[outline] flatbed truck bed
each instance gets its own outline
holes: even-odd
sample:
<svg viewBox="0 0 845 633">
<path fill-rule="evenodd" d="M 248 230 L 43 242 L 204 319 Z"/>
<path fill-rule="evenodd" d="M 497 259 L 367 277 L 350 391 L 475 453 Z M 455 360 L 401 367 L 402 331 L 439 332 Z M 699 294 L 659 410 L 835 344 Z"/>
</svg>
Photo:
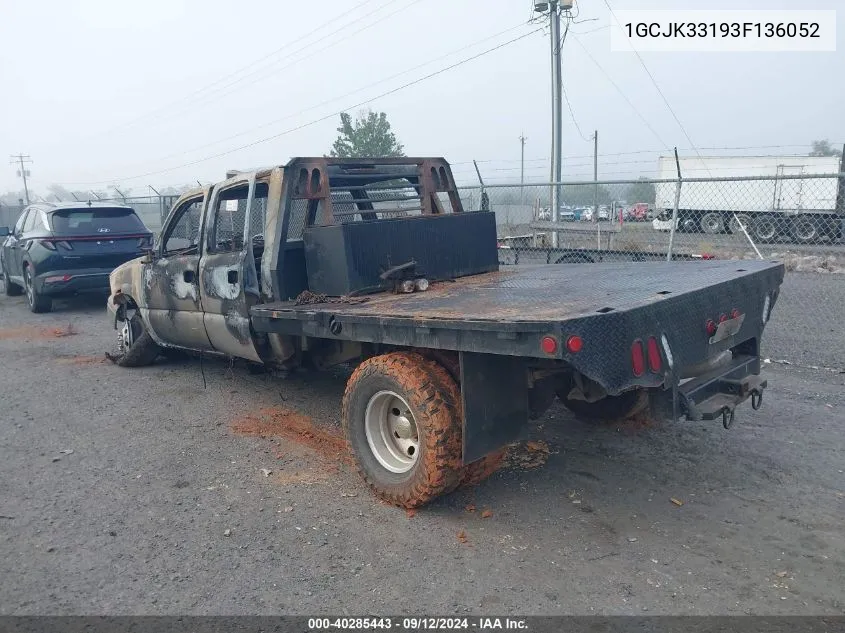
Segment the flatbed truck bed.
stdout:
<svg viewBox="0 0 845 633">
<path fill-rule="evenodd" d="M 782 264 L 764 261 L 709 261 L 689 262 L 657 262 L 632 265 L 617 263 L 591 265 L 589 269 L 576 265 L 515 266 L 493 272 L 433 283 L 426 292 L 407 294 L 383 293 L 322 303 L 273 302 L 254 306 L 251 310 L 253 328 L 258 332 L 346 339 L 376 343 L 545 358 L 564 358 L 565 350 L 562 346 L 552 355 L 543 352 L 538 341 L 545 334 L 593 330 L 607 338 L 632 326 L 634 322 L 665 321 L 667 313 L 676 317 L 672 333 L 702 339 L 703 325 L 708 318 L 718 319 L 721 314 L 709 315 L 714 298 L 721 295 L 726 312 L 764 307 L 747 305 L 747 289 L 776 287 L 782 278 Z M 676 329 L 691 323 L 694 333 Z"/>
</svg>

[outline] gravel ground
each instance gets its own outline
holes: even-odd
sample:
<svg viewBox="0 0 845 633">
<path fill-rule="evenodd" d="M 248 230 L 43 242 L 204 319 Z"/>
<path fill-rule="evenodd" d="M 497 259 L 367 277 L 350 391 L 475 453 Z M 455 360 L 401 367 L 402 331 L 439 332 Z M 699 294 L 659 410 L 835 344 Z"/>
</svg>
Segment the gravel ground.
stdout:
<svg viewBox="0 0 845 633">
<path fill-rule="evenodd" d="M 121 369 L 101 360 L 113 337 L 100 299 L 59 304 L 56 313 L 31 316 L 20 299 L 0 298 L 0 408 L 3 428 L 0 458 L 0 613 L 13 614 L 525 613 L 530 614 L 845 614 L 845 483 L 842 428 L 845 421 L 844 375 L 829 369 L 844 366 L 845 338 L 840 327 L 845 281 L 819 275 L 790 274 L 769 331 L 765 354 L 794 365 L 769 365 L 770 388 L 761 412 L 744 407 L 730 432 L 716 424 L 686 423 L 648 427 L 582 424 L 557 406 L 531 430 L 532 442 L 514 449 L 507 466 L 477 488 L 461 490 L 412 515 L 376 502 L 338 452 L 340 398 L 346 377 L 343 371 L 272 379 L 220 361 L 185 359 L 136 370 Z M 276 435 L 272 423 L 260 428 L 254 416 L 264 407 L 286 417 L 295 430 Z"/>
</svg>

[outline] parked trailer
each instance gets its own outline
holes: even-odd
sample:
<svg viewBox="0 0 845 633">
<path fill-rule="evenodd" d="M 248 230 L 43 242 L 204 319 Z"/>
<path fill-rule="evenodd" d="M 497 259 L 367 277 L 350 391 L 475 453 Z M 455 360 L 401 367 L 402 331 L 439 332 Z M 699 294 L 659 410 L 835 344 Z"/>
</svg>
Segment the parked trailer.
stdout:
<svg viewBox="0 0 845 633">
<path fill-rule="evenodd" d="M 731 157 L 686 157 L 680 159 L 680 171 L 684 178 L 678 208 L 678 231 L 711 233 L 742 233 L 741 224 L 757 242 L 769 242 L 785 238 L 800 243 L 814 243 L 824 239 L 837 240 L 842 238 L 843 201 L 842 178 L 801 178 L 797 177 L 841 173 L 842 167 L 839 157 L 781 156 L 735 156 Z M 652 225 L 658 230 L 669 230 L 676 196 L 676 182 L 664 182 L 656 185 L 656 208 L 662 212 Z M 677 165 L 673 156 L 659 158 L 658 179 L 677 179 Z M 726 178 L 750 178 L 746 180 L 724 181 L 695 179 Z"/>
</svg>

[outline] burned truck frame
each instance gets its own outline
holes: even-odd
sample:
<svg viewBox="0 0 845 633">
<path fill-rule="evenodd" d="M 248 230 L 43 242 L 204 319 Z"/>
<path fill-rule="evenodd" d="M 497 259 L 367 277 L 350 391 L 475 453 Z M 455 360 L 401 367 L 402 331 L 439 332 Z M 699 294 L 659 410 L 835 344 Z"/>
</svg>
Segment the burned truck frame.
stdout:
<svg viewBox="0 0 845 633">
<path fill-rule="evenodd" d="M 577 415 L 594 420 L 632 416 L 650 406 L 655 415 L 733 422 L 735 408 L 749 397 L 759 407 L 766 382 L 760 375 L 759 341 L 783 280 L 783 265 L 771 262 L 660 262 L 639 264 L 633 276 L 628 263 L 499 267 L 494 213 L 463 210 L 448 163 L 440 158 L 355 159 L 301 158 L 275 168 L 235 175 L 219 184 L 186 193 L 176 202 L 153 252 L 113 271 L 108 306 L 118 332 L 116 362 L 127 367 L 151 363 L 166 348 L 175 347 L 241 358 L 272 367 L 354 365 L 343 400 L 342 422 L 361 474 L 379 497 L 410 508 L 490 473 L 502 458 L 504 447 L 520 437 L 529 418 L 542 414 L 557 397 Z"/>
</svg>

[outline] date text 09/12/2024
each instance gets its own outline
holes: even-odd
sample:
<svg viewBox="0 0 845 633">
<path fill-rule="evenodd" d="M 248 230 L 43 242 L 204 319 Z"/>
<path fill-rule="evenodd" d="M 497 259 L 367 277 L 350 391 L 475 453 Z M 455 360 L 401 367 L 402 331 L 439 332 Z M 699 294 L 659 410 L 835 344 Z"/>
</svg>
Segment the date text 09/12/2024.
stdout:
<svg viewBox="0 0 845 633">
<path fill-rule="evenodd" d="M 381 617 L 351 617 L 347 618 L 308 618 L 308 631 L 348 630 L 355 631 L 382 630 L 417 631 L 432 630 L 515 630 L 528 631 L 528 626 L 525 619 L 516 618 L 486 617 L 463 618 L 429 617 L 403 617 L 399 618 Z"/>
</svg>

